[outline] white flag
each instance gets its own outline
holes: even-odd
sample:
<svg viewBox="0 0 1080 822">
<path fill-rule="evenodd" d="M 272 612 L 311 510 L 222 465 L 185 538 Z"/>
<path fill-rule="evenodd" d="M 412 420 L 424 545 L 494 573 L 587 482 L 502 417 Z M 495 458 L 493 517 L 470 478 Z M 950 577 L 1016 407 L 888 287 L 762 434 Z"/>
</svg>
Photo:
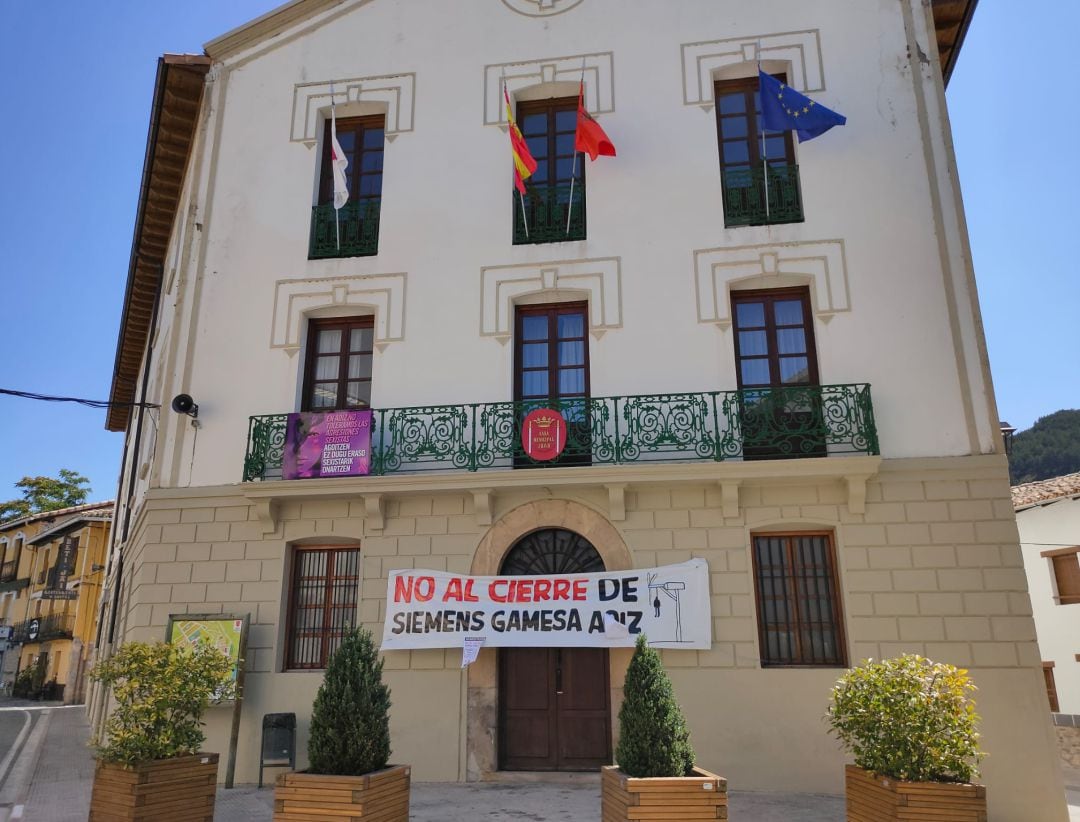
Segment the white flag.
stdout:
<svg viewBox="0 0 1080 822">
<path fill-rule="evenodd" d="M 334 206 L 336 210 L 344 206 L 348 199 L 347 179 L 345 172 L 348 165 L 348 161 L 338 141 L 336 130 L 336 117 L 332 107 L 331 134 L 331 154 L 334 183 Z"/>
</svg>

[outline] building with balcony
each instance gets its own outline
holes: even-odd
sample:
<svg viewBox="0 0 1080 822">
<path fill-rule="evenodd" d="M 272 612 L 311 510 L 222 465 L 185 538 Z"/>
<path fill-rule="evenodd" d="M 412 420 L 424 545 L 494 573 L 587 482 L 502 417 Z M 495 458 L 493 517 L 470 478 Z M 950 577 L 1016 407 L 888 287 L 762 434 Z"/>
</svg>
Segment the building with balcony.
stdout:
<svg viewBox="0 0 1080 822">
<path fill-rule="evenodd" d="M 742 789 L 840 792 L 843 758 L 821 722 L 832 682 L 859 660 L 915 652 L 970 668 L 978 684 L 994 819 L 1065 817 L 981 323 L 943 92 L 975 2 L 732 3 L 589 0 L 479 0 L 466 4 L 369 0 L 297 0 L 207 44 L 205 55 L 167 55 L 160 59 L 107 426 L 128 432 L 106 601 L 105 642 L 162 638 L 175 614 L 233 614 L 251 619 L 236 780 L 255 781 L 262 714 L 295 711 L 301 757 L 320 672 L 343 632 L 359 622 L 381 635 L 390 573 L 413 568 L 481 576 L 654 568 L 697 558 L 708 562 L 712 637 L 706 650 L 664 650 L 701 762 Z M 583 770 L 611 761 L 627 648 L 487 648 L 463 671 L 458 648 L 385 651 L 395 760 L 413 762 L 417 780 L 478 781 L 507 770 Z M 848 124 L 808 143 L 765 129 L 759 111 L 758 67 L 848 118 Z M 364 476 L 299 444 L 334 413 L 365 422 Z M 618 155 L 589 162 L 573 151 L 580 82 L 586 107 L 617 147 Z M 537 168 L 520 195 L 513 187 L 504 88 Z M 332 103 L 350 200 L 335 213 L 330 130 Z M 211 711 L 209 749 L 227 749 L 229 717 Z M 556 448 L 538 452 L 530 420 L 554 425 Z"/>
<path fill-rule="evenodd" d="M 28 669 L 37 667 L 34 694 L 62 700 L 70 703 L 83 701 L 86 670 L 95 648 L 98 606 L 114 503 L 109 501 L 38 513 L 0 524 L 0 555 L 4 556 L 0 579 L 0 623 L 11 630 L 3 658 L 2 683 L 13 686 L 17 676 Z"/>
</svg>

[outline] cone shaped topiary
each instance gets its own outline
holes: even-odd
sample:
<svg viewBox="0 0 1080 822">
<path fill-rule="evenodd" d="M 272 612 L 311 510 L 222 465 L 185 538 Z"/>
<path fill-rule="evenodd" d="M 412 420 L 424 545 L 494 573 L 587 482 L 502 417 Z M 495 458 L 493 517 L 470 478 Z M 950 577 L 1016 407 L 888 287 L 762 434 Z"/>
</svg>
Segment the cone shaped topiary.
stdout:
<svg viewBox="0 0 1080 822">
<path fill-rule="evenodd" d="M 389 727 L 390 690 L 382 681 L 382 663 L 370 632 L 364 629 L 356 629 L 345 636 L 341 645 L 331 657 L 313 706 L 308 749 L 309 773 L 343 775 L 361 775 L 386 767 L 391 753 Z"/>
<path fill-rule="evenodd" d="M 618 766 L 630 777 L 683 777 L 691 773 L 696 761 L 685 719 L 673 693 L 673 688 L 656 650 L 650 648 L 644 636 L 638 636 L 633 657 L 627 670 L 624 687 L 624 700 L 619 714 L 620 736 L 615 755 Z"/>
</svg>

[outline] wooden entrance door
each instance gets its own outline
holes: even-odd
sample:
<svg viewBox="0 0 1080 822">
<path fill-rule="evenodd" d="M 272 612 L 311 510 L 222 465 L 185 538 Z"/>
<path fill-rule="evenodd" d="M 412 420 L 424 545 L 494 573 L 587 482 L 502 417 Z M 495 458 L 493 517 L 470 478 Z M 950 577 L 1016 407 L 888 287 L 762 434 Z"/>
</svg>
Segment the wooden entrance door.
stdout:
<svg viewBox="0 0 1080 822">
<path fill-rule="evenodd" d="M 500 652 L 500 768 L 507 770 L 565 771 L 591 771 L 611 762 L 611 733 L 607 650 L 592 648 L 505 648 Z"/>
<path fill-rule="evenodd" d="M 499 655 L 499 767 L 506 770 L 589 771 L 611 762 L 611 723 L 608 650 L 600 648 L 503 648 Z M 594 546 L 576 532 L 558 528 L 550 528 L 532 532 L 517 542 L 507 554 L 500 569 L 500 575 L 569 574 L 605 571 L 604 563 Z"/>
</svg>

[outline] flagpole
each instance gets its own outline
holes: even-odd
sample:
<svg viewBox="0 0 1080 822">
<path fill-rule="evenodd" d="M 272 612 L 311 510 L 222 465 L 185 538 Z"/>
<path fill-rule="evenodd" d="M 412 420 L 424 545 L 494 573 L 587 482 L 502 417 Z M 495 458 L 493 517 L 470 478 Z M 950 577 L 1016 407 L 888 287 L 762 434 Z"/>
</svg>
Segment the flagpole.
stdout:
<svg viewBox="0 0 1080 822">
<path fill-rule="evenodd" d="M 339 209 L 337 205 L 337 197 L 335 191 L 334 200 L 335 220 L 336 250 L 340 253 L 340 226 Z M 336 104 L 333 85 L 331 80 L 330 85 L 332 116 L 332 121 L 334 125 L 332 132 L 335 140 L 336 138 Z"/>
<path fill-rule="evenodd" d="M 570 194 L 568 208 L 567 222 L 565 236 L 569 236 L 572 215 L 574 190 L 576 178 L 576 166 L 579 153 L 576 148 L 577 135 L 575 129 L 575 147 L 572 170 Z M 586 57 L 583 56 L 581 74 L 579 82 L 579 107 L 584 106 L 583 97 L 583 83 L 586 64 Z"/>
<path fill-rule="evenodd" d="M 566 235 L 569 236 L 572 215 L 573 201 L 576 173 L 576 166 L 579 152 L 575 151 L 574 155 L 571 182 L 570 194 L 568 206 L 568 212 L 566 230 Z"/>
<path fill-rule="evenodd" d="M 518 189 L 519 196 L 522 212 L 522 218 L 526 239 L 529 239 L 529 232 L 527 222 L 526 210 L 522 191 Z"/>
<path fill-rule="evenodd" d="M 767 221 L 769 218 L 769 202 L 768 179 L 767 150 L 767 145 L 764 125 L 763 121 L 761 125 L 762 143 L 763 182 L 766 216 Z M 759 74 L 762 71 L 761 66 L 761 43 L 759 39 L 757 46 L 757 53 Z M 763 96 L 764 92 L 760 87 L 760 80 L 759 82 L 759 99 Z"/>
</svg>

